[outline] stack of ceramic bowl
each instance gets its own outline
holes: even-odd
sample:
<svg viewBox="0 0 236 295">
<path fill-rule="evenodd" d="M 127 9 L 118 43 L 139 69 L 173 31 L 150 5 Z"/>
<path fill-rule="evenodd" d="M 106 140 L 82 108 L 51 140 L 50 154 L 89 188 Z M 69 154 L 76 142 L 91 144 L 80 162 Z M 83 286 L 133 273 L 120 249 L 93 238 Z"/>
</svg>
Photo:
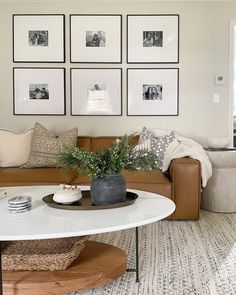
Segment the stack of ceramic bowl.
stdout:
<svg viewBox="0 0 236 295">
<path fill-rule="evenodd" d="M 8 208 L 11 213 L 22 213 L 30 210 L 31 208 L 31 197 L 27 196 L 16 196 L 18 197 L 14 197 L 8 200 Z"/>
</svg>

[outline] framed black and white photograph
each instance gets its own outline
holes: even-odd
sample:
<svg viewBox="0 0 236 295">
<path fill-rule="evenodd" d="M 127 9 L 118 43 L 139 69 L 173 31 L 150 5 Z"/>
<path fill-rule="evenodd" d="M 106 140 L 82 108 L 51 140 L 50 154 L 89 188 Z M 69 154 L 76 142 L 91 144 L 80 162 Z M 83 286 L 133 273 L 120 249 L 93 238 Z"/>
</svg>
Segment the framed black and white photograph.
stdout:
<svg viewBox="0 0 236 295">
<path fill-rule="evenodd" d="M 13 62 L 42 62 L 46 63 L 61 62 L 65 62 L 65 15 L 59 14 L 14 14 L 13 17 Z"/>
<path fill-rule="evenodd" d="M 127 70 L 127 116 L 178 116 L 179 85 L 179 68 L 160 68 L 156 69 L 152 68 L 146 69 L 137 69 L 131 68 Z"/>
<path fill-rule="evenodd" d="M 122 15 L 102 15 L 74 14 L 70 16 L 70 45 L 71 63 L 122 63 Z"/>
<path fill-rule="evenodd" d="M 71 68 L 71 115 L 89 116 L 122 116 L 122 70 L 119 68 L 96 68 L 92 69 L 78 68 Z"/>
<path fill-rule="evenodd" d="M 65 106 L 65 68 L 29 68 L 18 67 L 13 69 L 13 111 L 14 115 L 66 115 Z"/>
<path fill-rule="evenodd" d="M 127 15 L 127 63 L 179 63 L 179 15 L 171 14 L 169 15 L 165 14 L 160 15 Z"/>
</svg>

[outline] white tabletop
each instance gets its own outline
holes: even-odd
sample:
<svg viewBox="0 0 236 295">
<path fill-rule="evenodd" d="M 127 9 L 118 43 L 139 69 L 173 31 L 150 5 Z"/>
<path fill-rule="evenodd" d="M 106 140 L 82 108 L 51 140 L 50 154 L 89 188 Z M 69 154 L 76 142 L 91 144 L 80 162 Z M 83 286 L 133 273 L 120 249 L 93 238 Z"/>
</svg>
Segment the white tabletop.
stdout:
<svg viewBox="0 0 236 295">
<path fill-rule="evenodd" d="M 19 240 L 42 239 L 70 237 L 86 235 L 116 231 L 148 224 L 162 219 L 173 213 L 175 209 L 175 204 L 169 199 L 157 194 L 135 190 L 128 190 L 138 194 L 139 196 L 135 203 L 129 206 L 125 207 L 111 209 L 97 210 L 65 210 L 53 208 L 46 205 L 41 199 L 45 196 L 54 193 L 58 188 L 58 186 L 29 186 L 25 187 L 0 188 L 0 241 Z M 18 195 L 27 195 L 32 196 L 32 208 L 29 212 L 14 214 L 9 212 L 7 206 L 8 199 Z M 89 187 L 81 186 L 82 191 L 90 188 Z"/>
</svg>

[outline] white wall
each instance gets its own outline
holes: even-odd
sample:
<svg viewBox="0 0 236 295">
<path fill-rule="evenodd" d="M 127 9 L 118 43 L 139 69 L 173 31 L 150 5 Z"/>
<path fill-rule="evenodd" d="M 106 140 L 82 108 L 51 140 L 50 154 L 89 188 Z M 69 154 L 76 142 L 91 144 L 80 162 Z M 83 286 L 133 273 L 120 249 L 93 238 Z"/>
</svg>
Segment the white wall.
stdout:
<svg viewBox="0 0 236 295">
<path fill-rule="evenodd" d="M 231 43 L 231 46 L 233 46 L 233 76 L 233 102 L 234 108 L 233 106 L 234 114 L 234 118 L 236 115 L 236 20 L 233 24 L 233 45 Z"/>
<path fill-rule="evenodd" d="M 35 121 L 39 121 L 47 127 L 58 133 L 74 126 L 78 126 L 80 134 L 86 135 L 118 135 L 139 130 L 144 126 L 174 129 L 203 143 L 208 137 L 223 136 L 228 136 L 229 97 L 228 76 L 228 51 L 229 19 L 236 19 L 236 2 L 210 2 L 178 2 L 96 3 L 54 3 L 0 4 L 0 90 L 0 127 L 20 131 L 33 126 Z M 69 113 L 70 107 L 69 80 L 69 68 L 77 66 L 76 64 L 70 65 L 69 60 L 69 13 L 115 13 L 123 15 L 123 67 L 123 117 L 71 117 Z M 167 13 L 180 14 L 180 65 L 166 65 L 166 67 L 180 67 L 179 116 L 173 117 L 126 117 L 126 67 L 136 67 L 136 65 L 126 65 L 126 14 L 138 14 L 152 13 L 156 14 Z M 13 116 L 12 79 L 12 66 L 50 66 L 50 64 L 13 64 L 12 59 L 12 17 L 13 13 L 64 13 L 66 17 L 66 64 L 58 64 L 58 66 L 65 66 L 67 70 L 67 115 L 63 117 L 49 116 Z M 226 84 L 222 86 L 214 86 L 214 74 L 224 75 Z M 213 104 L 213 93 L 220 93 L 220 104 Z M 163 67 L 163 65 L 137 65 L 137 67 Z M 101 65 L 83 65 L 78 63 L 78 67 L 101 67 Z M 117 65 L 103 65 L 107 67 L 117 67 Z"/>
</svg>

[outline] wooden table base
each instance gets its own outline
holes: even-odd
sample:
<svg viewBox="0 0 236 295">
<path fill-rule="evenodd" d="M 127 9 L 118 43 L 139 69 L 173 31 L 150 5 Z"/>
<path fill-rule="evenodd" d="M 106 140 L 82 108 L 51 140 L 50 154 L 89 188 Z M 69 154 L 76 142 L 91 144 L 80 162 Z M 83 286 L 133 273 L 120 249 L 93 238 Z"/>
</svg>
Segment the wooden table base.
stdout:
<svg viewBox="0 0 236 295">
<path fill-rule="evenodd" d="M 126 271 L 127 261 L 126 254 L 119 248 L 106 244 L 93 241 L 87 241 L 85 248 L 81 253 L 79 257 L 67 270 L 63 271 L 3 271 L 3 295 L 58 295 L 66 292 L 79 291 L 92 288 L 113 282 L 115 280 L 121 276 Z"/>
</svg>

